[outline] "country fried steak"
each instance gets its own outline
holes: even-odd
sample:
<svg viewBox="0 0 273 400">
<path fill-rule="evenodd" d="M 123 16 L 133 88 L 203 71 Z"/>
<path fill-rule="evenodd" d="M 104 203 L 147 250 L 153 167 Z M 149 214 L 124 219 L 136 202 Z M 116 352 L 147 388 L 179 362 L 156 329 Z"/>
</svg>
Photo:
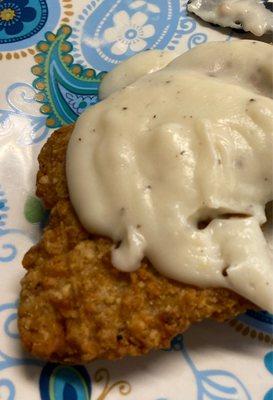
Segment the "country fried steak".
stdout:
<svg viewBox="0 0 273 400">
<path fill-rule="evenodd" d="M 180 283 L 161 276 L 145 258 L 140 269 L 133 273 L 123 273 L 112 267 L 110 254 L 113 244 L 106 238 L 91 235 L 81 225 L 70 202 L 66 183 L 65 166 L 66 149 L 73 129 L 73 124 L 62 128 L 52 134 L 39 155 L 39 171 L 37 177 L 37 194 L 50 211 L 50 220 L 39 243 L 31 248 L 24 257 L 23 265 L 27 272 L 22 281 L 22 286 L 19 310 L 19 330 L 24 347 L 33 355 L 43 359 L 65 363 L 85 363 L 99 358 L 106 359 L 116 359 L 129 355 L 133 356 L 144 354 L 153 349 L 167 348 L 175 335 L 184 331 L 192 324 L 207 318 L 223 321 L 243 312 L 248 308 L 255 308 L 252 304 L 233 292 L 222 288 L 213 288 L 203 289 Z"/>
</svg>

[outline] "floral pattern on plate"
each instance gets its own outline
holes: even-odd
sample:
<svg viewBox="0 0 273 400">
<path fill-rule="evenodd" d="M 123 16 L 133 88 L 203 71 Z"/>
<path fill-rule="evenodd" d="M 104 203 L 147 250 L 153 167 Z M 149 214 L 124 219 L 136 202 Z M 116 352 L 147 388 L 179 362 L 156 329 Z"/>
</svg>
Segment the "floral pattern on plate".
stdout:
<svg viewBox="0 0 273 400">
<path fill-rule="evenodd" d="M 21 57 L 25 57 L 29 54 L 33 55 L 35 52 L 33 48 L 36 44 L 44 35 L 49 30 L 53 30 L 61 23 L 69 22 L 70 18 L 73 14 L 72 7 L 72 0 L 0 0 L 0 60 L 5 59 L 18 59 Z"/>
</svg>

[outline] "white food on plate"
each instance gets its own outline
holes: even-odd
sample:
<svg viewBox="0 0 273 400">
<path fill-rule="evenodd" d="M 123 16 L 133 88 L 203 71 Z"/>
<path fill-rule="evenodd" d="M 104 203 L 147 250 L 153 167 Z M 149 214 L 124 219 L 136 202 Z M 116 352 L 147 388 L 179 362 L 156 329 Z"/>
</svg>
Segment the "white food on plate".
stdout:
<svg viewBox="0 0 273 400">
<path fill-rule="evenodd" d="M 264 6 L 262 0 L 192 0 L 188 2 L 187 9 L 205 21 L 225 27 L 230 27 L 251 32 L 257 36 L 261 36 L 269 31 L 273 31 L 273 13 Z"/>
<path fill-rule="evenodd" d="M 272 198 L 272 149 L 273 127 L 272 72 L 273 54 L 271 46 L 261 42 L 245 41 L 218 42 L 202 45 L 178 57 L 164 68 L 152 73 L 151 60 L 158 62 L 158 52 L 143 53 L 129 60 L 105 77 L 112 84 L 107 98 L 84 112 L 77 122 L 67 150 L 67 177 L 71 201 L 82 224 L 88 231 L 111 238 L 116 244 L 112 251 L 112 265 L 123 271 L 135 271 L 145 255 L 160 273 L 170 278 L 202 287 L 226 287 L 240 294 L 266 310 L 272 311 L 273 270 L 271 254 L 261 227 L 266 221 L 265 206 Z M 124 77 L 127 67 L 131 70 L 128 85 L 124 87 Z M 146 75 L 143 67 L 142 58 L 149 61 Z"/>
<path fill-rule="evenodd" d="M 114 70 L 106 74 L 100 86 L 99 95 L 100 99 L 104 99 L 117 90 L 127 86 L 132 83 L 137 79 L 149 73 L 155 72 L 161 69 L 171 62 L 175 58 L 179 55 L 175 51 L 170 52 L 166 51 L 156 50 L 151 51 L 149 50 L 135 55 L 124 62 L 120 63 Z"/>
</svg>

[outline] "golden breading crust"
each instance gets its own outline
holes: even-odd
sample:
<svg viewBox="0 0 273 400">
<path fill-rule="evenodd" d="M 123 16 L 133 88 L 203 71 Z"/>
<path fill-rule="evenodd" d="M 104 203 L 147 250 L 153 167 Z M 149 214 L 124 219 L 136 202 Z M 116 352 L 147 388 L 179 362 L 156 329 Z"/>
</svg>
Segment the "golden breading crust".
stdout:
<svg viewBox="0 0 273 400">
<path fill-rule="evenodd" d="M 68 363 L 83 363 L 99 358 L 114 359 L 129 355 L 140 355 L 157 348 L 167 348 L 172 337 L 188 328 L 193 323 L 208 318 L 225 320 L 254 306 L 240 296 L 225 289 L 202 289 L 182 284 L 166 278 L 157 273 L 148 261 L 144 260 L 140 269 L 133 273 L 122 273 L 112 267 L 110 259 L 111 242 L 107 239 L 94 236 L 85 231 L 79 222 L 70 203 L 66 184 L 65 169 L 65 160 L 66 148 L 74 126 L 69 126 L 56 131 L 44 146 L 39 157 L 40 167 L 37 178 L 37 194 L 51 210 L 50 220 L 39 243 L 28 251 L 23 260 L 23 265 L 28 271 L 23 279 L 19 310 L 19 329 L 23 344 L 33 355 L 44 359 Z"/>
</svg>

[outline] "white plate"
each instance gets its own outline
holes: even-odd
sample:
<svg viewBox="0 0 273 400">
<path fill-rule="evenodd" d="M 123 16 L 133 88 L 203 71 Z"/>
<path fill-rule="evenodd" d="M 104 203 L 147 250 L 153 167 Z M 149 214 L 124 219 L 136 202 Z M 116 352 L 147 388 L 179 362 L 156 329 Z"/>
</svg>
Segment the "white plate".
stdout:
<svg viewBox="0 0 273 400">
<path fill-rule="evenodd" d="M 84 400 L 123 399 L 138 400 L 273 400 L 273 354 L 271 350 L 273 322 L 273 316 L 266 313 L 250 312 L 229 323 L 221 324 L 208 322 L 197 325 L 183 336 L 174 340 L 171 351 L 158 351 L 144 357 L 126 359 L 118 362 L 96 362 L 84 367 L 61 367 L 54 364 L 44 364 L 32 359 L 21 350 L 16 327 L 16 304 L 19 292 L 19 281 L 24 272 L 20 264 L 24 252 L 39 238 L 44 220 L 44 210 L 39 200 L 34 197 L 37 156 L 41 147 L 53 128 L 72 122 L 88 106 L 97 101 L 97 91 L 102 71 L 108 71 L 121 61 L 141 50 L 148 48 L 165 48 L 171 51 L 183 52 L 201 43 L 214 40 L 232 40 L 231 31 L 216 29 L 200 23 L 185 14 L 185 0 L 0 0 L 0 9 L 0 233 L 0 400 L 11 400 Z M 104 35 L 108 28 L 107 41 Z M 37 51 L 34 47 L 39 42 Z M 65 23 L 66 27 L 58 28 Z"/>
</svg>

